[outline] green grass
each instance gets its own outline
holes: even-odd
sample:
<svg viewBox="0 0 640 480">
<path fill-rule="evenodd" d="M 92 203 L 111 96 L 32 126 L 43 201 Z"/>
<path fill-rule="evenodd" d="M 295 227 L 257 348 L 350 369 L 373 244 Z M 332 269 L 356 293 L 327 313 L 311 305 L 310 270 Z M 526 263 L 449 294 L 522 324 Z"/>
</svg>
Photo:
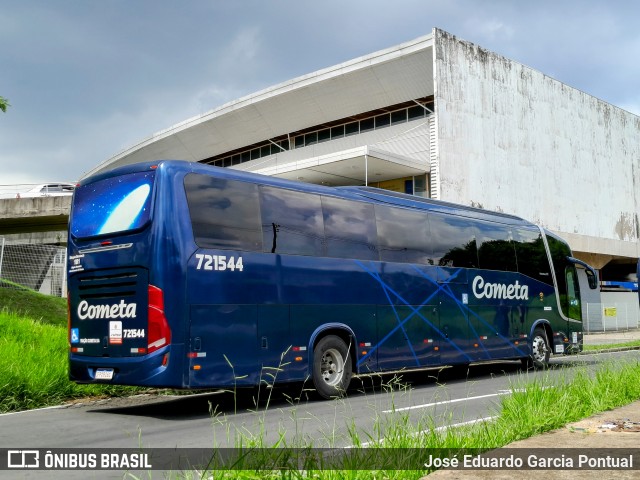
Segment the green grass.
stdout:
<svg viewBox="0 0 640 480">
<path fill-rule="evenodd" d="M 34 320 L 17 313 L 11 313 L 6 310 L 0 311 L 0 384 L 0 412 L 16 411 L 54 405 L 73 398 L 105 395 L 114 396 L 129 394 L 140 390 L 130 387 L 87 385 L 78 385 L 68 380 L 68 366 L 67 359 L 68 351 L 67 332 L 66 328 Z M 43 301 L 40 308 L 48 302 Z"/>
<path fill-rule="evenodd" d="M 640 347 L 640 340 L 637 340 L 628 342 L 612 344 L 590 345 L 583 345 L 583 351 L 587 352 L 592 351 L 597 351 L 610 349 L 621 348 L 627 348 Z"/>
<path fill-rule="evenodd" d="M 538 375 L 523 373 L 512 384 L 512 393 L 502 397 L 496 408 L 496 418 L 492 421 L 441 430 L 435 429 L 436 421 L 427 414 L 417 419 L 405 411 L 385 415 L 378 413 L 382 408 L 374 401 L 376 408 L 369 432 L 355 427 L 353 420 L 342 415 L 344 401 L 336 400 L 333 404 L 339 422 L 344 422 L 347 433 L 343 436 L 335 436 L 335 425 L 326 433 L 320 432 L 320 438 L 315 445 L 309 441 L 286 443 L 287 432 L 279 432 L 278 439 L 270 445 L 266 440 L 264 430 L 259 428 L 257 434 L 250 434 L 245 422 L 238 428 L 224 415 L 212 415 L 215 424 L 226 426 L 227 438 L 234 439 L 236 448 L 270 449 L 286 447 L 310 449 L 317 446 L 341 447 L 347 444 L 357 446 L 367 443 L 370 447 L 363 450 L 360 459 L 366 458 L 378 465 L 386 454 L 394 465 L 402 464 L 392 449 L 400 449 L 402 455 L 415 455 L 418 449 L 444 449 L 449 452 L 467 451 L 471 449 L 485 451 L 501 447 L 513 442 L 552 430 L 598 413 L 628 404 L 640 398 L 640 361 L 604 363 L 594 371 L 585 366 L 568 369 L 554 376 L 548 372 Z M 230 478 L 253 479 L 262 478 L 313 479 L 419 479 L 431 470 L 357 470 L 358 464 L 343 470 L 318 469 L 319 463 L 312 463 L 304 470 L 274 470 L 270 468 L 275 456 L 265 449 L 263 464 L 259 449 L 258 456 L 238 460 L 240 466 L 251 470 L 211 470 L 207 472 L 183 472 L 176 478 Z M 392 386 L 391 405 L 385 408 L 393 407 L 397 395 L 411 395 L 407 387 L 397 383 Z M 255 411 L 255 423 L 263 426 L 265 411 Z M 303 413 L 292 401 L 294 417 Z"/>
<path fill-rule="evenodd" d="M 51 296 L 43 295 L 30 289 L 2 280 L 0 283 L 0 309 L 18 314 L 22 316 L 38 320 L 44 323 L 66 327 L 67 323 L 67 304 L 66 299 Z"/>
</svg>

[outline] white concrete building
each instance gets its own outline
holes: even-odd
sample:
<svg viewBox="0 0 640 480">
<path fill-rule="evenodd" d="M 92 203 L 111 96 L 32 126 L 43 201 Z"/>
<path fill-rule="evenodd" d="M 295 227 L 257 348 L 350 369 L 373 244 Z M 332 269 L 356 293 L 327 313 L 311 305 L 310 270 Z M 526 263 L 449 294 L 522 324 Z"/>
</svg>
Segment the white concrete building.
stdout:
<svg viewBox="0 0 640 480">
<path fill-rule="evenodd" d="M 134 162 L 163 159 L 183 159 L 327 185 L 367 184 L 518 215 L 547 227 L 568 240 L 576 255 L 614 278 L 628 279 L 640 254 L 640 191 L 640 118 L 526 66 L 458 38 L 437 28 L 430 35 L 300 77 L 229 103 L 156 134 L 97 166 L 89 174 Z"/>
</svg>

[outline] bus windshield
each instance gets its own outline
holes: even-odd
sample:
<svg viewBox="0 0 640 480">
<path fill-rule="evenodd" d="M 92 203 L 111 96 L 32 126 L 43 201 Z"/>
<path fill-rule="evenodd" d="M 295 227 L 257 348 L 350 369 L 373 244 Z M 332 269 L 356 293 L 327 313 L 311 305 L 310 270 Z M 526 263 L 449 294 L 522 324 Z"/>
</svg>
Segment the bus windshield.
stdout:
<svg viewBox="0 0 640 480">
<path fill-rule="evenodd" d="M 83 238 L 124 232 L 141 228 L 149 221 L 151 196 L 155 172 L 140 172 L 108 178 L 84 185 L 78 187 L 75 192 L 70 228 L 71 234 L 77 238 Z"/>
</svg>

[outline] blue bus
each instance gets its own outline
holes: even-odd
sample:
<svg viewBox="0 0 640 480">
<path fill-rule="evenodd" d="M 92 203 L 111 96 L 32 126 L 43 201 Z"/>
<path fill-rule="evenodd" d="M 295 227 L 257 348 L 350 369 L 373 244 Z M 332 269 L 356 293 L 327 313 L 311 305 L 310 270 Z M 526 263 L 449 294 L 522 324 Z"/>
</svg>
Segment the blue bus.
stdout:
<svg viewBox="0 0 640 480">
<path fill-rule="evenodd" d="M 595 272 L 587 265 L 573 258 L 568 245 L 555 235 L 518 217 L 367 187 L 325 187 L 183 161 L 161 161 L 122 167 L 84 179 L 74 191 L 68 242 L 70 380 L 82 383 L 104 383 L 179 388 L 210 388 L 255 385 L 274 376 L 276 382 L 311 381 L 320 396 L 330 399 L 347 391 L 352 375 L 519 358 L 525 363 L 544 368 L 551 354 L 571 354 L 582 350 L 582 326 L 577 265 L 586 270 L 591 288 L 596 288 Z"/>
</svg>

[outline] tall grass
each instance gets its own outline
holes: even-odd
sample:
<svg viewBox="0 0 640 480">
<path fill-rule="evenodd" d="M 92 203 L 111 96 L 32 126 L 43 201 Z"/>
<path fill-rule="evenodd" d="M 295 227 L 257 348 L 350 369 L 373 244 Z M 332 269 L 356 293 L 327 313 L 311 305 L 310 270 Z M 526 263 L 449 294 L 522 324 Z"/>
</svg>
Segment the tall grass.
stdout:
<svg viewBox="0 0 640 480">
<path fill-rule="evenodd" d="M 227 438 L 235 439 L 236 448 L 256 447 L 260 449 L 312 449 L 316 447 L 331 447 L 344 447 L 345 443 L 354 448 L 366 448 L 377 466 L 381 455 L 410 455 L 418 449 L 441 449 L 441 453 L 470 449 L 484 451 L 504 446 L 512 442 L 555 429 L 594 414 L 628 404 L 640 398 L 640 361 L 619 363 L 610 362 L 600 366 L 594 371 L 580 366 L 553 376 L 549 371 L 539 377 L 524 373 L 511 384 L 511 395 L 502 396 L 496 407 L 496 418 L 492 421 L 452 428 L 437 428 L 434 419 L 426 414 L 416 419 L 404 410 L 387 415 L 375 412 L 369 432 L 355 427 L 353 418 L 341 417 L 337 412 L 345 411 L 345 400 L 334 400 L 333 406 L 344 425 L 345 436 L 335 436 L 335 425 L 329 427 L 330 432 L 320 432 L 320 441 L 286 442 L 287 432 L 278 432 L 278 439 L 270 443 L 265 440 L 263 428 L 258 435 L 249 433 L 245 425 L 237 430 L 223 414 L 215 415 L 214 422 L 227 426 Z M 238 460 L 240 469 L 232 470 L 222 469 L 181 473 L 179 478 L 304 479 L 416 479 L 428 474 L 430 470 L 370 470 L 366 464 L 354 465 L 342 470 L 301 470 L 293 469 L 275 470 L 269 469 L 274 460 L 274 452 L 265 450 L 263 465 L 256 466 L 256 456 L 243 468 L 243 458 Z M 406 390 L 391 384 L 391 410 L 397 395 L 411 394 Z M 262 424 L 264 412 L 256 412 L 258 422 Z M 297 405 L 292 402 L 292 417 L 296 416 Z M 398 465 L 398 457 L 391 460 L 393 464 Z"/>
<path fill-rule="evenodd" d="M 1 310 L 0 315 L 0 413 L 29 409 L 58 404 L 63 401 L 79 397 L 102 395 L 123 395 L 137 390 L 127 387 L 88 385 L 78 385 L 68 380 L 68 366 L 67 362 L 68 348 L 66 328 L 33 320 L 20 314 Z"/>
</svg>

